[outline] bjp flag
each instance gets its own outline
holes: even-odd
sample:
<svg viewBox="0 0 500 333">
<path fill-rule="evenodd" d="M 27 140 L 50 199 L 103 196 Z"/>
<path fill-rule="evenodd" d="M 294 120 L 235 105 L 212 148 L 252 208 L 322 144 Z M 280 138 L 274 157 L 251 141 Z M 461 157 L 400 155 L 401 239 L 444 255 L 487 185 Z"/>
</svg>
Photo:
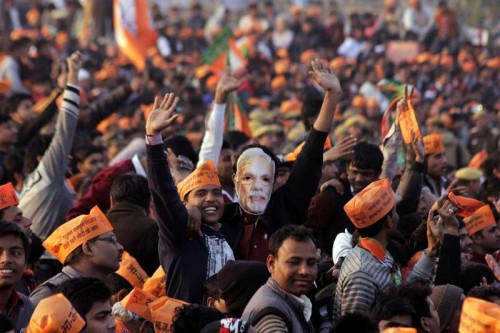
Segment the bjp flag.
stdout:
<svg viewBox="0 0 500 333">
<path fill-rule="evenodd" d="M 121 52 L 126 55 L 138 70 L 142 71 L 145 67 L 146 56 L 148 49 L 155 46 L 157 36 L 157 32 L 153 25 L 152 19 L 149 10 L 147 0 L 113 0 L 115 38 Z"/>
</svg>

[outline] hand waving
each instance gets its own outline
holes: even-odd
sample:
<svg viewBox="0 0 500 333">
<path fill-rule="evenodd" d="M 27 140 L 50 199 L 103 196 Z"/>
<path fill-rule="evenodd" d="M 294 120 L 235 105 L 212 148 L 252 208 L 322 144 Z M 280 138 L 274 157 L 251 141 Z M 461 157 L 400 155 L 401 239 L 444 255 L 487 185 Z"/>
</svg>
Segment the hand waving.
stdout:
<svg viewBox="0 0 500 333">
<path fill-rule="evenodd" d="M 243 78 L 238 78 L 232 75 L 228 74 L 224 74 L 217 84 L 215 100 L 216 104 L 222 104 L 226 103 L 227 97 L 230 92 L 234 91 L 239 88 L 243 81 Z"/>
<path fill-rule="evenodd" d="M 357 143 L 357 138 L 350 136 L 340 139 L 335 145 L 335 146 L 330 149 L 323 154 L 323 162 L 332 161 L 336 161 L 340 159 L 353 153 L 354 152 L 353 148 Z"/>
<path fill-rule="evenodd" d="M 82 66 L 82 59 L 81 55 L 79 51 L 75 51 L 71 56 L 67 58 L 68 74 L 67 83 L 71 84 L 78 85 L 78 73 Z"/>
<path fill-rule="evenodd" d="M 314 59 L 311 63 L 313 70 L 308 72 L 311 76 L 325 91 L 334 93 L 340 95 L 342 94 L 342 91 L 339 80 L 332 70 L 327 67 L 323 61 L 319 59 Z"/>
<path fill-rule="evenodd" d="M 160 97 L 155 98 L 153 109 L 150 113 L 146 123 L 146 134 L 152 136 L 161 133 L 161 131 L 167 128 L 175 121 L 178 116 L 179 115 L 174 113 L 180 99 L 173 93 L 166 93 L 160 104 Z"/>
</svg>

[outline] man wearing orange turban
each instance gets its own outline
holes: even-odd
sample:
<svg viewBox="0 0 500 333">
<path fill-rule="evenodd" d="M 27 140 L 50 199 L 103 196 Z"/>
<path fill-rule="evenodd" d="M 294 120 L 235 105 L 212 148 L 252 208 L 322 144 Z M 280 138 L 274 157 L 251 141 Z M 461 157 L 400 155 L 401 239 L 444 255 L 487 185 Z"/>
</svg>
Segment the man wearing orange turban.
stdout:
<svg viewBox="0 0 500 333">
<path fill-rule="evenodd" d="M 186 178 L 177 184 L 177 190 L 168 167 L 168 163 L 160 133 L 174 122 L 178 115 L 174 113 L 178 100 L 174 94 L 167 94 L 162 102 L 157 98 L 146 124 L 146 135 L 149 184 L 153 197 L 153 201 L 160 230 L 159 235 L 159 255 L 162 267 L 167 274 L 166 283 L 166 292 L 167 296 L 191 303 L 201 303 L 203 299 L 202 285 L 205 280 L 219 271 L 230 260 L 234 260 L 233 251 L 224 237 L 220 232 L 221 225 L 219 221 L 223 213 L 224 203 L 220 181 L 213 161 L 209 160 L 202 163 Z M 189 215 L 196 215 L 201 221 L 200 233 L 193 240 L 189 234 L 195 227 Z"/>
</svg>

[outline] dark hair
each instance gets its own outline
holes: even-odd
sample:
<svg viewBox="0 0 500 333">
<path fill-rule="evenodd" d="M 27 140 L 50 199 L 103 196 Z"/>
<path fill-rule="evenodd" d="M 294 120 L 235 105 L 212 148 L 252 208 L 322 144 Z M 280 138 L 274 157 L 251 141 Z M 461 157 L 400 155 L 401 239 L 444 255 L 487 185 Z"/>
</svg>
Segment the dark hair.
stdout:
<svg viewBox="0 0 500 333">
<path fill-rule="evenodd" d="M 216 300 L 220 300 L 222 291 L 219 284 L 217 277 L 217 274 L 214 274 L 206 280 L 203 284 L 203 290 L 204 296 L 203 301 L 203 305 L 207 306 L 207 302 L 208 298 L 212 298 Z"/>
<path fill-rule="evenodd" d="M 493 272 L 484 264 L 479 263 L 475 262 L 467 262 L 462 265 L 460 281 L 460 288 L 462 288 L 466 296 L 472 288 L 481 284 L 484 276 L 488 283 L 494 283 L 495 279 Z"/>
<path fill-rule="evenodd" d="M 13 113 L 16 112 L 17 108 L 18 108 L 20 103 L 25 100 L 29 100 L 32 101 L 31 95 L 23 93 L 17 93 L 19 94 L 15 94 L 8 98 L 7 102 L 7 106 L 9 113 Z"/>
<path fill-rule="evenodd" d="M 11 117 L 3 112 L 0 112 L 0 124 L 2 124 L 12 120 Z"/>
<path fill-rule="evenodd" d="M 80 149 L 74 151 L 73 154 L 74 160 L 77 164 L 82 162 L 91 155 L 97 153 L 103 154 L 104 153 L 104 149 L 102 147 L 94 145 L 90 145 L 90 146 L 81 147 Z"/>
<path fill-rule="evenodd" d="M 1 220 L 0 223 L 0 237 L 4 237 L 10 235 L 21 239 L 25 256 L 26 261 L 28 260 L 29 252 L 29 241 L 28 237 L 24 231 L 17 224 Z"/>
<path fill-rule="evenodd" d="M 374 237 L 381 231 L 384 224 L 388 217 L 388 216 L 392 214 L 392 209 L 391 211 L 375 223 L 365 228 L 357 228 L 358 234 L 359 232 L 360 237 Z"/>
<path fill-rule="evenodd" d="M 252 144 L 244 147 L 238 155 L 233 166 L 233 171 L 236 175 L 237 169 L 237 165 L 240 158 L 243 153 L 247 150 L 253 148 L 259 148 L 263 150 L 263 152 L 269 156 L 274 164 L 275 168 L 274 169 L 274 178 L 276 178 L 277 172 L 277 168 L 280 163 L 279 159 L 276 156 L 270 149 L 265 146 L 258 144 Z"/>
<path fill-rule="evenodd" d="M 0 313 L 0 333 L 5 333 L 14 330 L 14 326 L 12 322 L 9 317 L 8 317 L 2 313 Z"/>
<path fill-rule="evenodd" d="M 200 332 L 206 325 L 210 323 L 224 318 L 224 316 L 221 312 L 214 308 L 193 304 L 177 308 L 175 312 L 174 320 L 172 326 L 172 333 L 193 333 Z"/>
<path fill-rule="evenodd" d="M 16 173 L 24 174 L 24 167 L 23 154 L 19 149 L 15 149 L 7 152 L 7 153 L 4 157 L 4 161 L 3 161 L 6 179 L 7 182 L 11 182 L 15 187 L 18 183 L 15 176 Z"/>
<path fill-rule="evenodd" d="M 322 97 L 316 90 L 306 92 L 306 96 L 305 96 L 301 110 L 301 119 L 307 131 L 311 128 L 311 124 L 309 124 L 308 118 L 315 117 L 319 114 L 323 101 Z"/>
<path fill-rule="evenodd" d="M 274 256 L 277 256 L 279 249 L 285 240 L 289 238 L 292 238 L 297 241 L 302 242 L 306 242 L 310 240 L 316 245 L 315 239 L 311 230 L 302 225 L 288 225 L 281 228 L 274 232 L 270 238 L 269 243 L 269 253 Z"/>
<path fill-rule="evenodd" d="M 118 177 L 114 180 L 110 189 L 110 196 L 117 202 L 127 202 L 131 203 L 136 204 L 146 209 L 148 209 L 150 205 L 151 196 L 148 185 L 148 181 L 145 177 L 135 174 L 123 174 Z"/>
<path fill-rule="evenodd" d="M 31 139 L 26 147 L 24 161 L 24 165 L 28 174 L 35 170 L 39 163 L 38 158 L 39 156 L 43 156 L 45 152 L 48 148 L 52 140 L 53 135 L 48 135 L 40 134 Z"/>
<path fill-rule="evenodd" d="M 494 302 L 496 297 L 500 299 L 500 287 L 493 285 L 488 285 L 486 286 L 476 286 L 471 289 L 468 293 L 467 296 L 469 297 L 473 297 L 484 300 L 490 302 Z"/>
<path fill-rule="evenodd" d="M 364 142 L 360 142 L 354 146 L 354 153 L 350 163 L 354 166 L 361 169 L 368 169 L 373 170 L 377 172 L 381 171 L 384 158 L 380 148 L 376 145 Z"/>
<path fill-rule="evenodd" d="M 393 294 L 383 292 L 378 294 L 376 300 L 371 309 L 370 312 L 371 317 L 377 322 L 384 320 L 389 320 L 396 316 L 403 316 L 407 315 L 411 316 L 412 320 L 412 324 L 414 327 L 416 320 L 416 314 L 409 300 L 403 298 Z"/>
<path fill-rule="evenodd" d="M 127 280 L 118 274 L 114 272 L 112 273 L 107 275 L 104 281 L 104 282 L 109 290 L 110 290 L 113 295 L 123 289 L 127 289 L 125 290 L 130 291 L 134 288 L 133 287 Z"/>
<path fill-rule="evenodd" d="M 493 175 L 494 169 L 499 168 L 500 164 L 500 153 L 498 152 L 492 153 L 494 154 L 489 155 L 487 160 L 483 162 L 481 166 L 484 172 L 486 177 L 489 178 Z"/>
<path fill-rule="evenodd" d="M 111 297 L 111 292 L 101 280 L 94 278 L 74 278 L 76 279 L 71 279 L 65 282 L 57 288 L 57 293 L 62 293 L 70 302 L 79 314 L 85 319 L 85 316 L 96 302 L 107 302 Z"/>
<path fill-rule="evenodd" d="M 348 313 L 340 318 L 335 327 L 331 329 L 331 333 L 349 333 L 353 332 L 360 333 L 375 333 L 380 332 L 377 323 L 370 317 L 363 313 Z"/>
<path fill-rule="evenodd" d="M 164 140 L 164 149 L 171 148 L 176 156 L 182 155 L 187 157 L 192 161 L 195 166 L 198 160 L 198 156 L 195 151 L 193 147 L 191 142 L 185 136 L 175 135 Z"/>
<path fill-rule="evenodd" d="M 425 317 L 431 317 L 432 315 L 430 311 L 430 305 L 428 301 L 428 297 L 432 294 L 432 290 L 429 282 L 421 279 L 417 279 L 397 287 L 396 292 L 397 296 L 401 297 L 409 301 L 415 311 L 416 319 L 414 322 L 418 328 L 416 329 L 421 329 L 421 323 L 420 318 Z"/>
<path fill-rule="evenodd" d="M 31 45 L 32 43 L 31 39 L 27 37 L 22 37 L 16 40 L 12 41 L 11 42 L 9 48 L 9 52 L 12 53 L 24 47 Z"/>
</svg>

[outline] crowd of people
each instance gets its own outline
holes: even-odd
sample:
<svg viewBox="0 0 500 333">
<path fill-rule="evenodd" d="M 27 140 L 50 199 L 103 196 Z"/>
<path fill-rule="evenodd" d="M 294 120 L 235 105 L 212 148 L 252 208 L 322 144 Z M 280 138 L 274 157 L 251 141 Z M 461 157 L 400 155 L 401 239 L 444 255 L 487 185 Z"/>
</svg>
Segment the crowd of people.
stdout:
<svg viewBox="0 0 500 333">
<path fill-rule="evenodd" d="M 280 7 L 273 1 L 255 1 L 242 8 L 177 7 L 150 6 L 151 20 L 158 33 L 156 45 L 146 52 L 145 69 L 138 70 L 113 41 L 112 1 L 40 1 L 0 0 L 0 309 L 0 332 L 143 333 L 278 332 L 404 332 L 435 333 L 500 332 L 500 66 L 494 26 L 487 42 L 471 38 L 463 19 L 468 9 L 430 0 L 384 1 L 381 12 L 343 13 L 341 6 L 295 5 Z M 242 64 L 238 69 L 206 60 L 227 32 Z"/>
</svg>

